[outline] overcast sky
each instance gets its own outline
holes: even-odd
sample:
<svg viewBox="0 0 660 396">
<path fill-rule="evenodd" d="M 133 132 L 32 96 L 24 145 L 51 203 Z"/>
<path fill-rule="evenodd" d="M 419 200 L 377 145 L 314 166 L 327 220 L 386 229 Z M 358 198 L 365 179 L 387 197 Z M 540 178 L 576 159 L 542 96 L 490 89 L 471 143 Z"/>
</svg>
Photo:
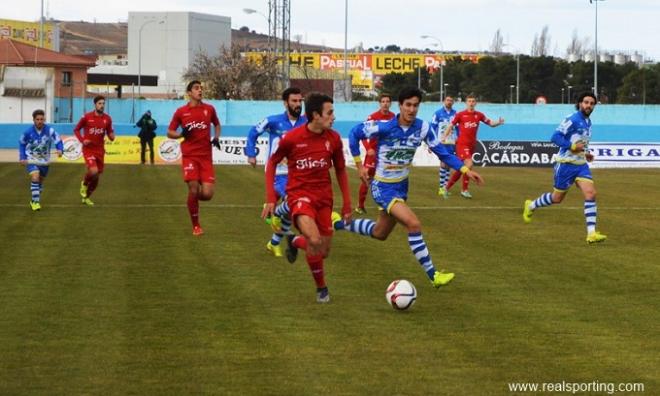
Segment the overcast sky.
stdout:
<svg viewBox="0 0 660 396">
<path fill-rule="evenodd" d="M 587 0 L 418 0 L 349 0 L 348 45 L 352 47 L 360 43 L 366 48 L 378 45 L 396 44 L 405 47 L 474 51 L 487 50 L 497 28 L 501 29 L 508 51 L 529 53 L 534 35 L 540 32 L 544 25 L 548 25 L 551 38 L 551 53 L 563 57 L 575 28 L 580 37 L 589 37 L 593 44 L 594 32 L 595 6 Z M 127 21 L 128 11 L 191 11 L 228 16 L 232 18 L 232 28 L 246 26 L 258 32 L 267 33 L 267 23 L 264 17 L 258 14 L 247 15 L 242 8 L 253 8 L 267 15 L 267 0 L 114 0 L 106 2 L 71 0 L 43 0 L 47 3 L 48 15 L 56 19 L 106 22 Z M 660 0 L 600 0 L 598 7 L 598 47 L 611 52 L 637 50 L 656 61 L 660 60 Z M 291 36 L 301 35 L 303 42 L 344 48 L 344 0 L 291 0 Z M 40 0 L 24 0 L 19 7 L 3 7 L 0 17 L 12 19 L 38 20 L 40 12 Z M 436 46 L 434 39 L 420 39 L 421 34 L 433 36 L 442 42 Z"/>
</svg>

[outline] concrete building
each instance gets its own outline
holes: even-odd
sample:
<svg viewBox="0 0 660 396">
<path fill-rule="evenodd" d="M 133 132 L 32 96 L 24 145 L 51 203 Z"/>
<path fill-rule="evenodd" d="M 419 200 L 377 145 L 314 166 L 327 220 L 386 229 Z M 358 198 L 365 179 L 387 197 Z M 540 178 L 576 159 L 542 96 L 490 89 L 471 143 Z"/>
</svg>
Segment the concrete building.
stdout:
<svg viewBox="0 0 660 396">
<path fill-rule="evenodd" d="M 97 84 L 101 87 L 109 85 L 123 85 L 122 90 L 125 96 L 137 95 L 161 97 L 184 94 L 186 84 L 182 79 L 182 74 L 193 63 L 197 51 L 204 51 L 210 55 L 217 55 L 223 46 L 229 48 L 231 44 L 231 18 L 227 17 L 189 12 L 129 12 L 128 29 L 128 62 L 127 66 L 111 65 L 100 65 L 90 71 L 90 84 Z"/>
</svg>

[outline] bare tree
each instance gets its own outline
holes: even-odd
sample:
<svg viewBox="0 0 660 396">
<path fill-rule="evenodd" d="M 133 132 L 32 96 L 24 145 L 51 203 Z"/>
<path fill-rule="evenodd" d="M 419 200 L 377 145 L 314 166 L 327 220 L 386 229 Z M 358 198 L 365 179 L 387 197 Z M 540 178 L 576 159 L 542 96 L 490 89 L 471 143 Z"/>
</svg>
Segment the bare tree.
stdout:
<svg viewBox="0 0 660 396">
<path fill-rule="evenodd" d="M 242 56 L 239 45 L 233 44 L 229 50 L 223 46 L 217 56 L 209 56 L 206 52 L 202 51 L 195 54 L 195 58 L 190 68 L 185 71 L 183 78 L 187 80 L 197 79 L 203 82 L 205 86 L 205 95 L 214 99 L 230 99 L 263 100 L 276 98 L 278 93 L 278 67 L 277 60 L 269 54 L 265 54 L 258 60 Z"/>
<path fill-rule="evenodd" d="M 549 55 L 551 46 L 551 38 L 549 34 L 549 28 L 546 24 L 542 30 L 540 34 L 536 34 L 533 41 L 531 51 L 531 56 L 545 56 Z"/>
<path fill-rule="evenodd" d="M 566 50 L 566 54 L 569 55 L 573 55 L 582 56 L 584 52 L 583 42 L 578 36 L 577 29 L 574 29 L 571 40 Z"/>
<path fill-rule="evenodd" d="M 501 33 L 501 29 L 497 29 L 494 36 L 490 46 L 489 48 L 490 52 L 496 55 L 498 55 L 502 54 L 504 46 L 504 39 Z"/>
</svg>

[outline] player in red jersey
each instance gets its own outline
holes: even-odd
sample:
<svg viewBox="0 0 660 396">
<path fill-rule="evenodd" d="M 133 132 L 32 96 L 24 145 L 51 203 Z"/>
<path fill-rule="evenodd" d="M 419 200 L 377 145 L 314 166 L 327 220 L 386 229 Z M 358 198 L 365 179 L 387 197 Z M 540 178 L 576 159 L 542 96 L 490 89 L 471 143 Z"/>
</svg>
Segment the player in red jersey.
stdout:
<svg viewBox="0 0 660 396">
<path fill-rule="evenodd" d="M 334 165 L 338 183 L 342 192 L 343 200 L 342 210 L 344 221 L 350 223 L 352 209 L 342 141 L 339 134 L 331 128 L 335 118 L 332 98 L 322 94 L 312 93 L 305 100 L 305 111 L 308 122 L 287 132 L 280 141 L 277 150 L 270 156 L 266 170 L 266 204 L 262 213 L 263 218 L 272 215 L 277 201 L 277 195 L 274 188 L 275 171 L 277 164 L 286 158 L 288 166 L 287 201 L 290 208 L 292 221 L 301 232 L 302 236 L 288 236 L 287 260 L 292 263 L 296 260 L 298 248 L 306 250 L 306 259 L 317 287 L 317 303 L 327 303 L 330 299 L 324 276 L 323 259 L 328 256 L 333 232 L 332 219 L 333 198 L 332 183 L 329 170 Z"/>
<path fill-rule="evenodd" d="M 450 135 L 455 126 L 459 125 L 460 133 L 456 142 L 456 154 L 470 170 L 473 166 L 472 157 L 477 139 L 477 133 L 480 121 L 492 127 L 496 127 L 500 125 L 504 124 L 504 119 L 500 117 L 497 121 L 493 121 L 488 118 L 482 113 L 475 110 L 477 102 L 475 95 L 471 94 L 467 96 L 467 109 L 457 113 L 452 121 L 446 128 L 441 140 L 446 140 Z M 451 177 L 444 192 L 446 199 L 448 196 L 448 192 L 462 175 L 460 172 L 454 172 Z M 469 178 L 463 175 L 462 188 L 461 195 L 465 198 L 472 198 L 471 194 L 468 190 Z"/>
<path fill-rule="evenodd" d="M 214 191 L 215 175 L 212 157 L 212 146 L 220 149 L 219 139 L 221 132 L 221 126 L 214 107 L 209 104 L 202 102 L 203 91 L 201 83 L 195 80 L 189 83 L 187 87 L 189 102 L 176 110 L 169 125 L 167 136 L 172 139 L 185 138 L 181 145 L 183 177 L 188 186 L 188 195 L 187 204 L 193 227 L 193 235 L 197 236 L 204 234 L 199 222 L 199 201 L 208 201 L 213 197 Z M 210 139 L 211 124 L 214 124 L 214 139 Z M 182 133 L 176 132 L 180 126 Z"/>
<path fill-rule="evenodd" d="M 115 135 L 112 125 L 112 120 L 110 116 L 104 113 L 105 99 L 102 95 L 94 97 L 94 102 L 95 110 L 84 114 L 74 129 L 74 133 L 77 138 L 83 145 L 82 151 L 87 171 L 81 183 L 80 192 L 82 199 L 82 203 L 90 206 L 94 205 L 90 197 L 97 187 L 99 182 L 100 175 L 104 169 L 104 157 L 105 153 L 104 144 L 104 139 L 106 135 L 110 141 L 114 141 Z"/>
<path fill-rule="evenodd" d="M 369 115 L 366 121 L 389 121 L 397 115 L 390 111 L 391 101 L 391 96 L 386 93 L 382 93 L 379 97 L 379 110 Z M 366 152 L 365 159 L 363 165 L 367 170 L 369 182 L 374 177 L 375 173 L 377 138 L 368 139 L 361 140 Z M 365 202 L 369 187 L 367 183 L 361 179 L 360 189 L 359 187 L 358 205 L 355 210 L 356 213 L 361 214 L 366 214 Z"/>
</svg>

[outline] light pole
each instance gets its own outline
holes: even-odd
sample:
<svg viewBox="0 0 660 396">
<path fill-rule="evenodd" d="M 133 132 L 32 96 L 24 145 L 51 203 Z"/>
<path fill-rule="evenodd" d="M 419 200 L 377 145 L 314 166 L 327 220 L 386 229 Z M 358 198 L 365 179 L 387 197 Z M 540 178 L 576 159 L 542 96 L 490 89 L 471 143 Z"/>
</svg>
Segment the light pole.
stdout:
<svg viewBox="0 0 660 396">
<path fill-rule="evenodd" d="M 508 102 L 513 103 L 513 89 L 514 89 L 516 85 L 512 84 L 510 86 L 510 101 Z"/>
<path fill-rule="evenodd" d="M 138 98 L 141 98 L 141 57 L 142 37 L 142 31 L 144 27 L 150 23 L 158 22 L 158 24 L 162 24 L 165 22 L 162 20 L 151 19 L 146 21 L 140 26 L 139 30 L 138 61 Z"/>
<path fill-rule="evenodd" d="M 594 88 L 593 86 L 594 94 L 598 100 L 598 63 L 599 59 L 598 48 L 598 2 L 603 0 L 589 0 L 590 4 L 595 4 L 595 34 L 594 57 Z"/>
<path fill-rule="evenodd" d="M 270 24 L 270 19 L 264 14 L 254 9 L 248 8 L 243 8 L 244 13 L 249 15 L 253 14 L 257 14 L 263 17 L 266 21 L 268 25 L 268 50 L 270 53 L 271 49 L 271 45 Z"/>
<path fill-rule="evenodd" d="M 564 98 L 565 88 L 562 87 L 561 90 L 561 103 L 564 104 L 565 102 L 564 103 Z"/>
<path fill-rule="evenodd" d="M 518 52 L 516 55 L 516 104 L 520 104 L 520 55 Z"/>
<path fill-rule="evenodd" d="M 571 103 L 572 99 L 571 94 L 571 90 L 573 87 L 572 85 L 568 85 L 567 88 L 567 103 Z"/>
<path fill-rule="evenodd" d="M 444 93 L 446 97 L 448 95 L 447 91 L 448 93 L 448 88 L 447 88 L 450 84 L 448 83 L 444 83 L 443 85 L 444 89 Z"/>
<path fill-rule="evenodd" d="M 443 91 L 444 85 L 444 59 L 439 62 L 440 64 L 440 102 L 442 102 L 446 93 Z M 444 47 L 442 41 L 438 38 L 434 36 L 428 35 L 421 35 L 420 38 L 425 39 L 431 39 L 436 41 L 435 46 L 440 45 L 441 51 L 442 52 L 444 52 Z"/>
<path fill-rule="evenodd" d="M 346 101 L 351 101 L 352 97 L 352 83 L 351 86 L 351 95 L 346 96 L 347 87 L 346 85 L 348 81 L 348 36 L 347 38 L 348 30 L 348 0 L 345 0 L 345 15 L 344 43 L 343 65 L 344 85 L 344 96 Z"/>
</svg>

